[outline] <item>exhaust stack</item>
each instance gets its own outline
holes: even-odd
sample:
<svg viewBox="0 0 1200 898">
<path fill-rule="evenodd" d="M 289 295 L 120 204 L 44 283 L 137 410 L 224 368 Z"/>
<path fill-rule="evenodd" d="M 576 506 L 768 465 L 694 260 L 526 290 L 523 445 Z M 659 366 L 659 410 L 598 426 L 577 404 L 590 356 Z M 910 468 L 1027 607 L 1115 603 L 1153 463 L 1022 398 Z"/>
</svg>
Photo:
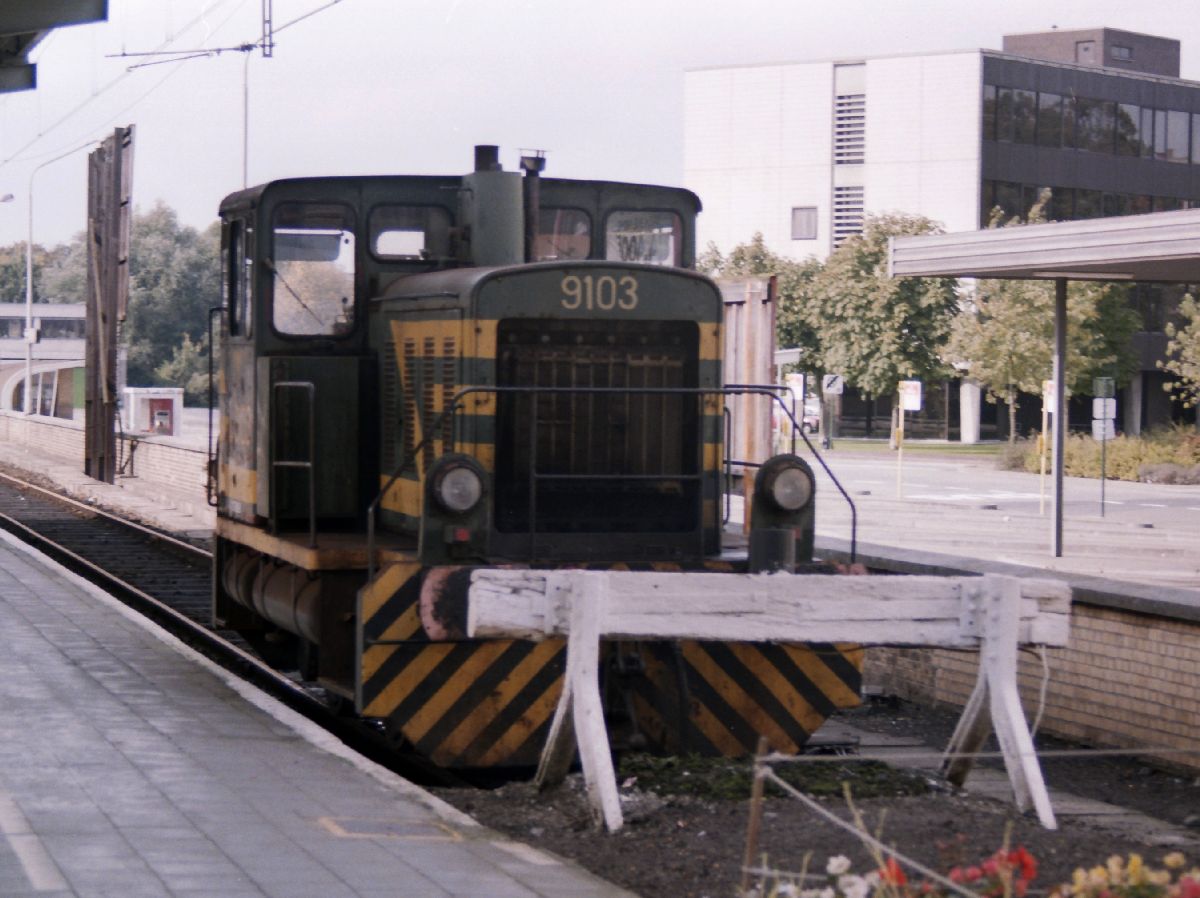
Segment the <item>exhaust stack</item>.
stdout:
<svg viewBox="0 0 1200 898">
<path fill-rule="evenodd" d="M 480 266 L 495 266 L 517 264 L 524 261 L 524 223 L 521 176 L 514 172 L 504 172 L 499 161 L 498 147 L 491 145 L 475 146 L 475 171 L 463 177 L 460 195 L 460 219 L 464 226 L 466 241 L 466 263 Z"/>
</svg>

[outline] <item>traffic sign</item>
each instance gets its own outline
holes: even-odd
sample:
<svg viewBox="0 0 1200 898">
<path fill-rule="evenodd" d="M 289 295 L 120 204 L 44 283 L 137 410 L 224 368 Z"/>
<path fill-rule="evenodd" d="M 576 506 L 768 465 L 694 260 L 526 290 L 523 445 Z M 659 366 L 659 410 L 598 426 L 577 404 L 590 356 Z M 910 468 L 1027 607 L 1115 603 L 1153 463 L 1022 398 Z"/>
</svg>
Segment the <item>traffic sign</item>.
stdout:
<svg viewBox="0 0 1200 898">
<path fill-rule="evenodd" d="M 1113 420 L 1116 416 L 1116 400 L 1113 398 L 1094 398 L 1092 414 L 1093 420 Z"/>
<path fill-rule="evenodd" d="M 1101 398 L 1110 398 L 1115 396 L 1115 385 L 1114 378 L 1110 377 L 1093 377 L 1093 396 Z"/>
<path fill-rule="evenodd" d="M 836 374 L 824 374 L 822 380 L 822 392 L 826 394 L 837 395 L 843 394 L 844 388 L 844 379 L 842 375 Z"/>
<path fill-rule="evenodd" d="M 922 383 L 918 380 L 899 381 L 898 389 L 901 403 L 901 410 L 906 411 L 920 411 L 922 407 Z"/>
<path fill-rule="evenodd" d="M 1092 422 L 1092 435 L 1094 440 L 1099 441 L 1105 441 L 1115 439 L 1115 421 L 1109 417 L 1105 419 L 1094 419 Z"/>
</svg>

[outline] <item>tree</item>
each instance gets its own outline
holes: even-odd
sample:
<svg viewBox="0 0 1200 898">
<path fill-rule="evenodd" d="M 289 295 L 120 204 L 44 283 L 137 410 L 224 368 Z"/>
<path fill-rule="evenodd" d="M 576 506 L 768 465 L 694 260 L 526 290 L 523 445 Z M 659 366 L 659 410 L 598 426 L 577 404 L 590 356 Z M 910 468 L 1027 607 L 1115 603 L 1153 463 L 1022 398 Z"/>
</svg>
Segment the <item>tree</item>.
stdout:
<svg viewBox="0 0 1200 898">
<path fill-rule="evenodd" d="M 131 234 L 129 302 L 122 334 L 129 347 L 127 380 L 134 385 L 162 383 L 157 373 L 163 365 L 173 360 L 184 339 L 197 346 L 205 339 L 208 328 L 208 310 L 220 302 L 219 225 L 215 223 L 203 232 L 180 224 L 174 211 L 159 201 L 149 212 L 134 215 Z"/>
<path fill-rule="evenodd" d="M 866 217 L 863 233 L 845 240 L 806 285 L 805 316 L 819 336 L 825 370 L 838 373 L 869 397 L 892 396 L 893 422 L 898 404 L 898 382 L 906 378 L 931 379 L 948 374 L 942 355 L 958 305 L 953 278 L 889 278 L 887 270 L 889 237 L 937 233 L 941 230 L 930 220 L 920 216 L 894 214 Z"/>
<path fill-rule="evenodd" d="M 183 386 L 185 393 L 185 403 L 192 405 L 207 406 L 209 401 L 209 365 L 207 349 L 207 337 L 198 342 L 194 342 L 185 334 L 180 345 L 173 350 L 171 357 L 156 368 L 154 373 L 157 383 Z"/>
<path fill-rule="evenodd" d="M 979 384 L 990 402 L 1004 401 L 1008 406 L 1010 443 L 1016 439 L 1016 421 L 1020 393 L 1040 395 L 1043 382 L 1051 379 L 1053 370 L 1055 286 L 1048 281 L 982 280 L 964 298 L 962 312 L 955 319 L 945 358 Z M 1127 385 L 1139 363 L 1132 349 L 1132 338 L 1139 326 L 1138 316 L 1129 305 L 1127 285 L 1075 281 L 1068 286 L 1065 378 L 1069 391 L 1089 393 L 1093 376 L 1111 376 L 1119 386 Z M 1031 210 L 1030 221 L 1043 221 L 1044 204 L 1050 199 L 1047 190 Z M 991 227 L 1024 225 L 1018 217 L 1002 223 L 999 216 L 993 216 Z"/>
<path fill-rule="evenodd" d="M 1166 389 L 1182 401 L 1185 407 L 1194 407 L 1200 404 L 1200 304 L 1192 294 L 1183 296 L 1179 309 L 1182 325 L 1168 324 L 1165 330 L 1169 339 L 1166 354 L 1166 360 L 1159 363 L 1162 369 L 1174 375 L 1178 379 L 1166 385 Z"/>
<path fill-rule="evenodd" d="M 76 293 L 62 291 L 60 284 L 50 281 L 48 276 L 51 271 L 64 264 L 64 259 L 72 252 L 71 245 L 62 245 L 49 249 L 34 243 L 32 256 L 33 278 L 33 303 L 58 302 L 69 303 L 82 302 L 82 288 Z M 26 243 L 21 242 L 0 248 L 0 302 L 11 303 L 24 303 L 26 296 Z M 86 265 L 81 263 L 78 269 L 81 274 L 86 272 Z"/>
</svg>

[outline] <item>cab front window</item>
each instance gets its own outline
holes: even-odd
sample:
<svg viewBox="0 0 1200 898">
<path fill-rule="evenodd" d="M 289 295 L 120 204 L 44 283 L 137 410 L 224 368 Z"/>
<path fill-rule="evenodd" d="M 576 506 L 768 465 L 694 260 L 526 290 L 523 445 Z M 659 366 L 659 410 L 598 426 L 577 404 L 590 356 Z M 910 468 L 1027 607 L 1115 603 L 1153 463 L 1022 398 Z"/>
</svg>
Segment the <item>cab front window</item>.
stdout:
<svg viewBox="0 0 1200 898">
<path fill-rule="evenodd" d="M 355 318 L 354 294 L 356 253 L 353 215 L 349 209 L 338 204 L 284 203 L 275 210 L 272 225 L 272 249 L 267 265 L 272 275 L 272 324 L 280 334 L 297 336 L 345 336 L 353 330 Z"/>
<path fill-rule="evenodd" d="M 633 262 L 664 266 L 681 266 L 683 238 L 681 221 L 678 214 L 667 211 L 615 210 L 607 217 L 605 231 L 605 258 L 612 261 Z"/>
</svg>

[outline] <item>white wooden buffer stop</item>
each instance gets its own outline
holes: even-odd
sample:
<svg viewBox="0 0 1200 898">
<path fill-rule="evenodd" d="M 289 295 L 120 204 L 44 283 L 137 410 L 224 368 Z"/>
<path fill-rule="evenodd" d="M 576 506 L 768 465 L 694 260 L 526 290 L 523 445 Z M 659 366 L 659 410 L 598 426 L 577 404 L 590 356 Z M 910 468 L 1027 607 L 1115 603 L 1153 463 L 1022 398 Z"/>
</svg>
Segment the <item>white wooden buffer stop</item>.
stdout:
<svg viewBox="0 0 1200 898">
<path fill-rule="evenodd" d="M 599 688 L 600 639 L 687 639 L 738 642 L 842 642 L 873 645 L 975 648 L 981 652 L 977 683 L 948 748 L 944 771 L 961 785 L 970 769 L 969 753 L 977 750 L 994 726 L 1017 804 L 1024 811 L 1032 805 L 1044 827 L 1057 827 L 1017 690 L 1017 652 L 1020 644 L 1066 645 L 1069 627 L 1070 588 L 1063 582 L 988 575 L 981 577 L 853 577 L 830 575 L 674 573 L 561 570 L 550 571 L 485 569 L 474 572 L 469 593 L 468 635 L 479 638 L 568 638 L 564 684 L 537 775 L 540 784 L 562 779 L 577 747 L 595 819 L 615 832 L 623 823 Z"/>
</svg>

